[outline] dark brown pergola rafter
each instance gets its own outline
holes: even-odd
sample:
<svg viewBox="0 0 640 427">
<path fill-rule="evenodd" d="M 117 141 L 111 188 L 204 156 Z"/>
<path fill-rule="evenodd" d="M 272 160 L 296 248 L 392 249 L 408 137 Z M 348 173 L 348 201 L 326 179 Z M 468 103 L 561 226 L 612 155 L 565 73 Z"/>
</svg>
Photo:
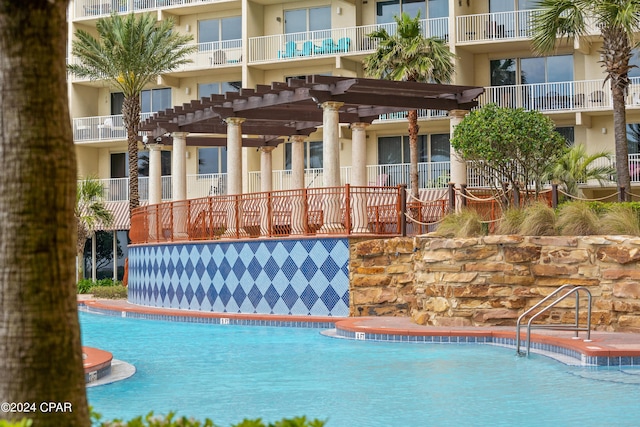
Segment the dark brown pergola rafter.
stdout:
<svg viewBox="0 0 640 427">
<path fill-rule="evenodd" d="M 171 143 L 172 138 L 164 135 L 174 132 L 188 132 L 187 146 L 226 146 L 227 119 L 232 117 L 243 118 L 242 131 L 244 135 L 258 135 L 262 137 L 243 138 L 243 147 L 274 146 L 283 141 L 281 137 L 296 135 L 309 135 L 323 124 L 322 104 L 329 101 L 343 103 L 339 110 L 339 121 L 343 123 L 372 122 L 382 114 L 401 112 L 414 109 L 453 110 L 457 109 L 468 110 L 478 105 L 476 99 L 485 90 L 481 87 L 432 84 L 372 79 L 311 75 L 304 79 L 292 79 L 287 83 L 275 82 L 270 85 L 259 85 L 254 89 L 242 89 L 238 92 L 228 92 L 223 95 L 213 95 L 157 113 L 139 126 L 139 131 L 147 133 L 150 138 L 161 138 L 166 143 Z"/>
</svg>

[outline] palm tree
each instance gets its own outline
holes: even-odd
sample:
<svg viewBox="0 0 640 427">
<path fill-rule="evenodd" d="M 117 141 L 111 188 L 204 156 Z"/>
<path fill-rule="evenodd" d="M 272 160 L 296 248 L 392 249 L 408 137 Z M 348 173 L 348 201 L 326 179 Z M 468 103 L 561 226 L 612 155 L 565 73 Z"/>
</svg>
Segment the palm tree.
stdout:
<svg viewBox="0 0 640 427">
<path fill-rule="evenodd" d="M 548 53 L 555 49 L 557 39 L 586 36 L 596 27 L 600 30 L 602 39 L 601 62 L 606 74 L 605 82 L 609 80 L 612 95 L 614 124 L 616 173 L 619 186 L 630 189 L 630 178 L 628 162 L 628 151 L 626 134 L 625 101 L 629 84 L 628 73 L 631 67 L 629 61 L 632 56 L 632 50 L 637 44 L 637 35 L 640 30 L 640 1 L 636 0 L 541 0 L 539 4 L 542 12 L 533 19 L 533 48 L 540 53 Z M 623 202 L 627 197 L 621 192 L 618 199 Z"/>
<path fill-rule="evenodd" d="M 76 247 L 78 264 L 78 277 L 84 278 L 83 270 L 84 262 L 82 262 L 86 242 L 94 233 L 98 224 L 109 225 L 113 220 L 113 215 L 107 208 L 104 203 L 105 187 L 100 181 L 88 178 L 82 181 L 77 188 L 77 202 L 75 210 L 75 215 L 77 226 L 77 245 Z"/>
<path fill-rule="evenodd" d="M 395 16 L 397 27 L 395 34 L 390 34 L 382 27 L 368 35 L 379 42 L 378 47 L 376 51 L 365 58 L 363 62 L 365 73 L 369 76 L 389 80 L 442 83 L 450 82 L 454 69 L 453 60 L 455 56 L 448 48 L 443 40 L 437 37 L 423 38 L 419 13 L 412 19 L 407 13 L 402 13 L 401 17 Z M 412 196 L 417 198 L 419 186 L 418 175 L 418 158 L 417 139 L 419 128 L 417 121 L 417 110 L 408 111 L 408 127 L 410 147 L 410 184 Z"/>
<path fill-rule="evenodd" d="M 149 14 L 134 15 L 133 13 L 125 16 L 114 14 L 107 18 L 99 20 L 96 25 L 98 39 L 84 30 L 77 30 L 72 45 L 72 54 L 80 60 L 78 64 L 69 65 L 69 71 L 79 77 L 95 80 L 105 80 L 114 88 L 122 92 L 124 96 L 122 111 L 124 126 L 127 132 L 129 163 L 129 201 L 130 211 L 139 206 L 138 177 L 138 155 L 137 128 L 140 121 L 140 92 L 161 74 L 173 70 L 186 63 L 192 62 L 186 57 L 197 50 L 197 46 L 185 45 L 193 39 L 191 35 L 182 35 L 174 30 L 174 22 L 170 20 L 157 21 L 156 16 Z"/>
<path fill-rule="evenodd" d="M 0 64 L 0 207 L 0 237 L 0 313 L 0 395 L 4 402 L 33 402 L 28 413 L 0 412 L 0 419 L 30 418 L 35 426 L 90 426 L 90 419 L 86 395 L 75 281 L 75 228 L 73 212 L 76 194 L 77 164 L 70 119 L 67 92 L 66 53 L 68 0 L 34 1 L 8 0 L 0 8 L 0 50 L 2 57 Z M 41 402 L 68 402 L 73 410 L 63 412 L 49 412 L 36 407 Z"/>
<path fill-rule="evenodd" d="M 582 190 L 578 187 L 580 183 L 585 183 L 590 180 L 597 180 L 601 186 L 615 174 L 615 169 L 610 165 L 610 154 L 603 151 L 587 155 L 585 146 L 582 144 L 577 144 L 567 150 L 551 168 L 547 175 L 547 179 L 560 184 L 565 192 L 572 196 L 579 197 L 583 196 Z M 606 165 L 601 166 L 597 166 L 598 160 L 606 159 Z"/>
</svg>

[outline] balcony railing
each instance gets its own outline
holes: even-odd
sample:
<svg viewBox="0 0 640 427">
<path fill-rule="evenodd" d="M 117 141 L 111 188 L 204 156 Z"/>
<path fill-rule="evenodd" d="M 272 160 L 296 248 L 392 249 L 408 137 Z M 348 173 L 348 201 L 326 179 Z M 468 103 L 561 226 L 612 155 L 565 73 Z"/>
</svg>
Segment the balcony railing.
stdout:
<svg viewBox="0 0 640 427">
<path fill-rule="evenodd" d="M 502 12 L 460 16 L 457 17 L 457 43 L 464 44 L 474 42 L 484 42 L 498 40 L 508 40 L 527 39 L 531 37 L 531 24 L 533 17 L 540 13 L 540 10 L 521 10 L 523 11 Z"/>
<path fill-rule="evenodd" d="M 377 48 L 377 41 L 367 36 L 377 29 L 384 28 L 390 33 L 394 33 L 396 29 L 396 23 L 351 27 L 273 35 L 250 38 L 248 42 L 248 63 L 252 64 L 346 54 L 368 53 Z M 422 20 L 423 36 L 428 37 L 437 36 L 448 41 L 448 17 Z"/>
<path fill-rule="evenodd" d="M 192 54 L 187 58 L 193 61 L 184 65 L 178 70 L 182 71 L 213 68 L 234 65 L 239 65 L 242 61 L 242 39 L 228 40 L 214 42 L 200 43 L 196 44 L 198 48 L 197 52 Z"/>
<path fill-rule="evenodd" d="M 79 0 L 75 2 L 74 18 L 79 18 L 88 17 L 95 18 L 107 16 L 114 12 L 123 14 L 128 13 L 142 11 L 147 11 L 155 9 L 195 4 L 219 3 L 222 0 L 198 0 L 197 2 L 194 0 Z"/>
<path fill-rule="evenodd" d="M 126 130 L 124 126 L 122 115 L 111 115 L 109 116 L 98 116 L 75 118 L 72 121 L 73 133 L 75 142 L 118 140 L 126 140 L 127 136 Z M 145 120 L 154 113 L 141 113 L 141 120 Z"/>
<path fill-rule="evenodd" d="M 210 196 L 214 196 L 226 194 L 227 182 L 227 174 L 200 174 L 200 175 L 187 175 L 187 198 L 192 199 Z M 129 200 L 129 178 L 112 178 L 97 180 L 102 183 L 105 189 L 105 201 L 125 201 Z M 168 201 L 172 199 L 172 176 L 163 176 L 161 181 L 162 191 L 162 200 Z M 139 177 L 139 196 L 140 200 L 148 200 L 149 190 L 149 177 Z"/>
<path fill-rule="evenodd" d="M 485 92 L 479 97 L 479 106 L 495 103 L 500 107 L 534 109 L 542 111 L 573 111 L 606 110 L 612 108 L 611 92 L 608 84 L 605 84 L 604 80 L 588 80 L 584 81 L 576 81 L 518 85 L 494 86 L 485 88 Z M 640 78 L 635 77 L 630 79 L 631 83 L 626 102 L 627 107 L 640 107 Z"/>
</svg>

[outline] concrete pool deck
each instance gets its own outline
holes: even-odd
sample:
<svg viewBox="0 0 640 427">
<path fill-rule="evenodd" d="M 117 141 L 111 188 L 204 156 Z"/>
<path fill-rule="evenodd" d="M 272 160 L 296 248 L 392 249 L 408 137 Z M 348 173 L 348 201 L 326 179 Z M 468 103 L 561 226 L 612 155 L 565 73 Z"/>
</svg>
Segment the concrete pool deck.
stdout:
<svg viewBox="0 0 640 427">
<path fill-rule="evenodd" d="M 515 338 L 515 327 L 442 327 L 426 326 L 415 324 L 409 318 L 397 317 L 354 317 L 348 318 L 268 315 L 201 312 L 134 305 L 125 300 L 108 300 L 79 297 L 78 302 L 88 308 L 100 311 L 112 312 L 118 316 L 129 317 L 128 313 L 145 316 L 149 318 L 175 318 L 184 321 L 191 317 L 195 323 L 207 319 L 211 320 L 222 319 L 219 323 L 228 323 L 230 319 L 272 322 L 316 324 L 320 325 L 334 324 L 338 335 L 343 338 L 384 341 L 405 342 L 456 342 L 463 343 L 480 342 L 512 345 Z M 567 331 L 547 330 L 537 329 L 531 333 L 532 348 L 557 352 L 558 348 L 579 354 L 586 364 L 603 365 L 640 365 L 640 334 L 635 333 L 591 331 L 591 341 L 585 343 L 586 332 L 581 332 L 578 340 L 574 338 L 575 333 Z M 521 329 L 521 346 L 525 345 L 526 327 Z"/>
</svg>

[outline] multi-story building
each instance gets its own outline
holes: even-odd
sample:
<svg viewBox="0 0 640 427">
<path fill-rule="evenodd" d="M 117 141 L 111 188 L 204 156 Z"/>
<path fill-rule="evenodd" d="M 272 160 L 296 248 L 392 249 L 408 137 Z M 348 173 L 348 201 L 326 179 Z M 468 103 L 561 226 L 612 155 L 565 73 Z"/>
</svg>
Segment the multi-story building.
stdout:
<svg viewBox="0 0 640 427">
<path fill-rule="evenodd" d="M 113 13 L 153 13 L 160 19 L 174 19 L 177 31 L 192 34 L 198 47 L 189 64 L 162 76 L 142 93 L 142 117 L 203 97 L 313 74 L 363 78 L 362 59 L 376 47 L 368 35 L 379 26 L 394 31 L 394 15 L 405 12 L 423 17 L 424 36 L 441 36 L 456 55 L 454 84 L 486 87 L 479 103 L 540 110 L 551 118 L 570 143 L 584 143 L 588 152 L 614 149 L 612 102 L 605 76 L 599 63 L 601 42 L 596 27 L 590 36 L 559 45 L 555 53 L 541 57 L 532 52 L 530 26 L 536 0 L 315 0 L 297 1 L 263 0 L 74 0 L 70 6 L 70 39 L 76 29 L 94 31 L 97 20 Z M 80 177 L 93 176 L 105 181 L 110 202 L 122 201 L 119 212 L 126 212 L 128 185 L 127 150 L 121 112 L 123 96 L 101 82 L 85 81 L 70 75 L 69 90 L 74 135 L 78 156 Z M 371 185 L 395 185 L 408 181 L 409 158 L 407 124 L 403 112 L 380 117 L 366 128 L 366 159 L 368 180 Z M 448 183 L 450 167 L 450 118 L 444 111 L 420 110 L 419 167 L 421 189 L 440 188 Z M 187 147 L 187 198 L 224 193 L 227 169 L 225 147 Z M 630 75 L 632 83 L 627 98 L 627 117 L 632 183 L 640 182 L 635 164 L 640 162 L 640 68 L 633 68 Z M 322 186 L 322 132 L 321 128 L 305 140 L 305 186 Z M 271 152 L 273 190 L 288 189 L 292 159 L 291 142 L 284 142 Z M 246 147 L 243 151 L 243 192 L 260 192 L 260 152 Z M 341 183 L 350 181 L 351 132 L 346 124 L 340 128 Z M 171 146 L 162 150 L 162 199 L 171 200 Z M 140 146 L 140 192 L 142 201 L 148 196 L 148 152 Z M 585 193 L 595 197 L 615 188 L 613 181 L 609 190 L 585 186 Z M 470 187 L 480 184 L 471 167 L 466 175 Z M 113 227 L 126 230 L 126 221 Z M 640 64 L 637 54 L 631 60 Z"/>
</svg>

